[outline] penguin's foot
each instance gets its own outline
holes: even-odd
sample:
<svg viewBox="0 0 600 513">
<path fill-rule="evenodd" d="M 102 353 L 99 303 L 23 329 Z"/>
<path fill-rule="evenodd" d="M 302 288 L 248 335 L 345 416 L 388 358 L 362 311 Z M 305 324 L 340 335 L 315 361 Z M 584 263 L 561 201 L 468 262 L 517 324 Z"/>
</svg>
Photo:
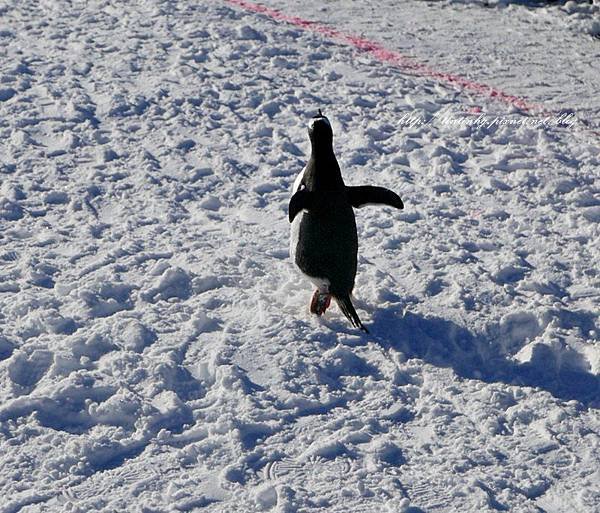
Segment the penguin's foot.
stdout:
<svg viewBox="0 0 600 513">
<path fill-rule="evenodd" d="M 331 302 L 331 294 L 322 293 L 317 289 L 313 294 L 310 306 L 310 312 L 319 316 L 323 314 L 329 306 Z"/>
</svg>

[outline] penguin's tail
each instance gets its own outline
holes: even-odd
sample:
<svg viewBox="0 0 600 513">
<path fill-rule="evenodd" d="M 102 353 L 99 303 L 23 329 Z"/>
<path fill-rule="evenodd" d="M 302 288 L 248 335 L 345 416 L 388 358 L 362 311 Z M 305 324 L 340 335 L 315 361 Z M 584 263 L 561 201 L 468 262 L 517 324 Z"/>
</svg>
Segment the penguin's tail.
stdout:
<svg viewBox="0 0 600 513">
<path fill-rule="evenodd" d="M 333 295 L 333 297 L 337 303 L 340 308 L 342 312 L 355 328 L 359 328 L 366 333 L 369 333 L 368 329 L 363 325 L 352 303 L 349 294 L 343 295 Z"/>
</svg>

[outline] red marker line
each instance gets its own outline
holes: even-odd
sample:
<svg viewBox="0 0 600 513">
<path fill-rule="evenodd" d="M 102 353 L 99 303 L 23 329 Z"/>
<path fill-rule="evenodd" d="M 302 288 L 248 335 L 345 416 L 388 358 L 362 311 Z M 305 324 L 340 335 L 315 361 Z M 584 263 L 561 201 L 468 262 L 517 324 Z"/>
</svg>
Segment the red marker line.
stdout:
<svg viewBox="0 0 600 513">
<path fill-rule="evenodd" d="M 395 65 L 408 71 L 414 75 L 433 79 L 440 83 L 444 83 L 489 97 L 515 107 L 523 111 L 546 111 L 543 107 L 518 96 L 508 94 L 491 86 L 475 82 L 458 75 L 437 71 L 400 53 L 386 48 L 381 44 L 363 37 L 352 35 L 319 23 L 296 16 L 286 14 L 278 10 L 244 0 L 224 0 L 228 3 L 248 11 L 264 15 L 278 21 L 284 22 L 347 44 L 371 55 L 379 61 Z"/>
</svg>

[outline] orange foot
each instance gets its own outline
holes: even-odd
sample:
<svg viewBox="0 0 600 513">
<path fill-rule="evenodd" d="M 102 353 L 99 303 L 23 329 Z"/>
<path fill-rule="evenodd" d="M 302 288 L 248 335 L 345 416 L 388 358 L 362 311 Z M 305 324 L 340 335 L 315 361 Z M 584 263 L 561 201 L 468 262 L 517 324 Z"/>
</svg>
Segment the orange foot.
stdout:
<svg viewBox="0 0 600 513">
<path fill-rule="evenodd" d="M 331 302 L 331 294 L 325 293 L 320 293 L 318 289 L 313 294 L 310 306 L 310 312 L 320 316 L 324 313 L 329 306 Z"/>
</svg>

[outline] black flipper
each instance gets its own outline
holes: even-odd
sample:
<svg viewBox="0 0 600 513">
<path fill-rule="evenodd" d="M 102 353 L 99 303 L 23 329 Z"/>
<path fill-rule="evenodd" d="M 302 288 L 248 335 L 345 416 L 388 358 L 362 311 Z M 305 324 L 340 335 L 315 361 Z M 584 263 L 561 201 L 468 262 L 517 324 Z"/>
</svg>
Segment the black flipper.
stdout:
<svg viewBox="0 0 600 513">
<path fill-rule="evenodd" d="M 299 212 L 306 209 L 310 209 L 312 201 L 312 194 L 304 188 L 299 190 L 294 194 L 290 200 L 288 210 L 289 222 L 291 223 Z"/>
<path fill-rule="evenodd" d="M 355 327 L 360 329 L 366 333 L 369 333 L 368 329 L 363 325 L 348 295 L 342 297 L 333 295 L 333 297 L 337 303 L 340 308 L 342 312 L 351 323 Z"/>
<path fill-rule="evenodd" d="M 346 186 L 349 201 L 353 207 L 360 208 L 368 204 L 382 204 L 391 206 L 402 210 L 404 207 L 402 200 L 397 194 L 390 190 L 382 187 L 370 186 Z"/>
</svg>

